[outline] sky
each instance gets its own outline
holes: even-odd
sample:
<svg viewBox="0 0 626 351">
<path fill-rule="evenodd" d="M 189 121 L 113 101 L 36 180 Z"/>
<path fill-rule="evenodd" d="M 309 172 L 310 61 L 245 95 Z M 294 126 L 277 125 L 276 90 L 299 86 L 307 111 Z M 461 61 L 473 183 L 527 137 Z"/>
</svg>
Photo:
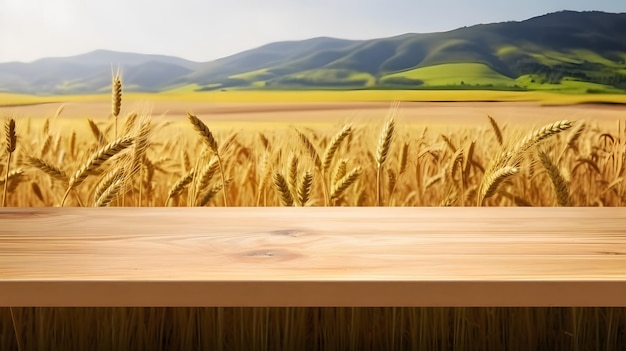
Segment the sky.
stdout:
<svg viewBox="0 0 626 351">
<path fill-rule="evenodd" d="M 536 16 L 561 10 L 626 12 L 626 0 L 335 0 L 105 0 L 0 0 L 0 62 L 16 61 L 29 62 L 39 58 L 71 56 L 101 49 L 130 52 L 171 55 L 195 61 L 208 61 L 277 41 L 306 39 L 323 36 L 350 39 L 370 39 L 404 34 L 445 31 L 474 24 L 524 20 Z"/>
</svg>

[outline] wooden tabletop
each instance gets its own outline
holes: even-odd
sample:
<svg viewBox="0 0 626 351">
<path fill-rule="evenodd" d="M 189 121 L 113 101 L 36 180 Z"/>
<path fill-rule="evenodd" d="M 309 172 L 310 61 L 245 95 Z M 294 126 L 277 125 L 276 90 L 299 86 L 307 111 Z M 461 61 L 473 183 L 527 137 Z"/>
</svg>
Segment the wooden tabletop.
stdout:
<svg viewBox="0 0 626 351">
<path fill-rule="evenodd" d="M 626 306 L 626 208 L 320 208 L 0 208 L 0 306 Z"/>
</svg>

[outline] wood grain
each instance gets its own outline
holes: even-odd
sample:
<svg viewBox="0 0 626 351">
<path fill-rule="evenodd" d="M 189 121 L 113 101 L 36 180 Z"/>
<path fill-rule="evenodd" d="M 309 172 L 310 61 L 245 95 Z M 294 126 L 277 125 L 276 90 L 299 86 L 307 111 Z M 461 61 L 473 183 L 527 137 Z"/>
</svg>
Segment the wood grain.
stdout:
<svg viewBox="0 0 626 351">
<path fill-rule="evenodd" d="M 626 209 L 619 208 L 194 208 L 9 208 L 0 210 L 0 306 L 626 306 Z"/>
</svg>

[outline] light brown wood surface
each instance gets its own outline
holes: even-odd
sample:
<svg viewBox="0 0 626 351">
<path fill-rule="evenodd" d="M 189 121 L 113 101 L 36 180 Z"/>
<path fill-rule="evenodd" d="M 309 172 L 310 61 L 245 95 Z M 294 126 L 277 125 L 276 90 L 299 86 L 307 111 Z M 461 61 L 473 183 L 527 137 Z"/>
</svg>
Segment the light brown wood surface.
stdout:
<svg viewBox="0 0 626 351">
<path fill-rule="evenodd" d="M 0 306 L 626 306 L 626 208 L 103 208 L 0 208 Z"/>
</svg>

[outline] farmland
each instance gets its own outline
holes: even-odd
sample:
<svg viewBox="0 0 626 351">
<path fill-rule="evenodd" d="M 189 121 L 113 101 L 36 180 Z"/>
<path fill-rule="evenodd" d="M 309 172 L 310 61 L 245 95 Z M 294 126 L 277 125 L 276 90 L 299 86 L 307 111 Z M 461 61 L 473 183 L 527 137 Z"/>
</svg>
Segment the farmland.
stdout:
<svg viewBox="0 0 626 351">
<path fill-rule="evenodd" d="M 478 205 L 495 206 L 622 206 L 625 200 L 624 173 L 625 138 L 624 107 L 617 105 L 577 105 L 545 106 L 536 101 L 482 102 L 314 102 L 325 92 L 284 94 L 282 102 L 271 92 L 229 92 L 209 94 L 223 99 L 211 102 L 193 101 L 194 94 L 184 94 L 180 102 L 171 97 L 143 100 L 147 95 L 128 95 L 117 118 L 111 117 L 111 103 L 99 97 L 72 97 L 68 101 L 4 107 L 0 113 L 16 121 L 17 144 L 10 165 L 5 152 L 0 160 L 8 206 L 103 205 L 97 200 L 113 184 L 118 184 L 105 204 L 112 206 L 333 206 L 474 206 Z M 90 165 L 107 148 L 116 150 L 115 154 Z M 558 95 L 557 104 L 581 96 Z M 269 97 L 264 103 L 254 102 L 265 93 Z M 232 102 L 238 96 L 248 97 L 247 102 Z M 494 183 L 493 174 L 506 175 Z M 71 184 L 80 172 L 80 184 Z M 509 95 L 509 100 L 520 100 L 519 95 Z"/>
</svg>

